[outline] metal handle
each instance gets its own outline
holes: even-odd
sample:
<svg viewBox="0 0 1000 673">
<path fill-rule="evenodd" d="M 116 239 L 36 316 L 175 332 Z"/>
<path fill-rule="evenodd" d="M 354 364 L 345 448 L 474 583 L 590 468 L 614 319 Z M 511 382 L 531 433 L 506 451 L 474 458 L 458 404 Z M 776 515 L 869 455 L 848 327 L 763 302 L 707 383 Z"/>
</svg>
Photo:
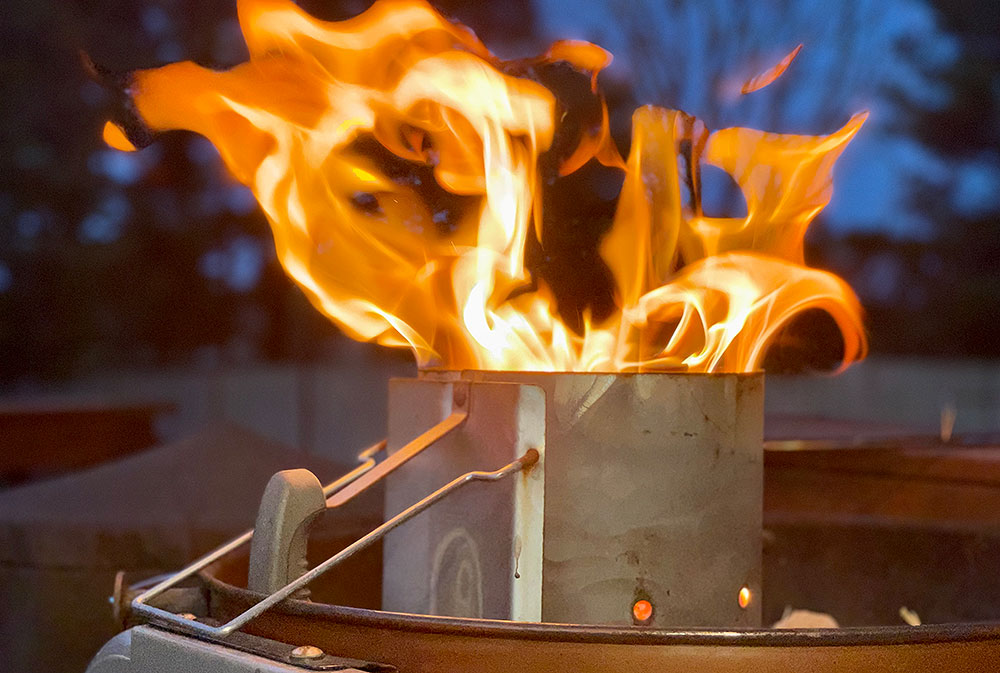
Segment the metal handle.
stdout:
<svg viewBox="0 0 1000 673">
<path fill-rule="evenodd" d="M 423 451 L 462 426 L 469 415 L 464 405 L 456 400 L 454 410 L 449 416 L 404 446 L 380 463 L 375 460 L 375 456 L 385 450 L 387 443 L 384 439 L 358 455 L 359 466 L 322 488 L 327 507 L 337 507 L 345 504 L 375 483 Z M 170 588 L 251 541 L 254 530 L 250 529 L 146 590 L 131 601 L 131 610 L 136 613 L 149 616 L 154 615 L 168 622 L 191 628 L 205 625 L 150 606 L 148 602 Z"/>
<path fill-rule="evenodd" d="M 251 541 L 254 532 L 252 528 L 196 560 L 179 571 L 171 574 L 132 600 L 131 605 L 132 610 L 136 611 L 148 601 Z M 359 465 L 336 480 L 324 486 L 324 496 L 328 497 L 356 480 L 374 468 L 376 464 L 375 456 L 386 448 L 386 440 L 382 440 L 358 455 Z"/>
<path fill-rule="evenodd" d="M 328 507 L 336 507 L 345 504 L 376 482 L 464 424 L 467 417 L 467 411 L 457 409 L 446 418 L 413 440 L 380 463 L 376 463 L 375 456 L 386 448 L 387 443 L 384 439 L 358 455 L 360 465 L 323 488 L 323 493 Z M 141 594 L 132 600 L 132 610 L 142 613 L 141 607 L 167 589 L 182 581 L 251 541 L 254 529 L 249 529 L 232 540 L 193 562 Z M 360 479 L 354 488 L 346 489 Z M 360 480 L 373 471 L 369 478 Z"/>
<path fill-rule="evenodd" d="M 225 638 L 328 571 L 336 565 L 379 540 L 390 531 L 416 516 L 457 489 L 473 481 L 494 482 L 533 466 L 539 460 L 539 452 L 530 448 L 526 453 L 514 461 L 493 472 L 472 471 L 458 477 L 388 520 L 364 536 L 303 575 L 268 596 L 225 624 L 215 627 L 181 617 L 175 614 L 143 603 L 146 593 L 132 601 L 133 611 L 166 623 L 173 624 L 216 638 Z"/>
<path fill-rule="evenodd" d="M 469 415 L 466 411 L 456 410 L 443 420 L 389 456 L 361 478 L 346 485 L 343 489 L 328 495 L 327 507 L 337 507 L 345 504 L 372 485 L 420 453 L 463 425 Z"/>
</svg>

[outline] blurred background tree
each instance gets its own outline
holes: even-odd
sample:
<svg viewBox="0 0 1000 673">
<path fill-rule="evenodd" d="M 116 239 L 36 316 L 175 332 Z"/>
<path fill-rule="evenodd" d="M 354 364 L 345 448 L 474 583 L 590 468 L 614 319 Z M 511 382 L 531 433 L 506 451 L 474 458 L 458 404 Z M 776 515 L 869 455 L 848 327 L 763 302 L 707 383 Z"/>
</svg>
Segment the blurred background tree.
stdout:
<svg viewBox="0 0 1000 673">
<path fill-rule="evenodd" d="M 880 352 L 1000 356 L 998 314 L 1000 233 L 1000 108 L 1000 11 L 991 0 L 873 0 L 744 2 L 740 0 L 532 1 L 482 3 L 442 0 L 436 6 L 470 26 L 502 57 L 529 55 L 559 36 L 592 39 L 616 53 L 616 63 L 603 79 L 611 102 L 616 135 L 625 145 L 633 107 L 648 102 L 683 108 L 715 127 L 738 124 L 785 132 L 830 132 L 857 109 L 871 108 L 874 118 L 842 160 L 834 203 L 809 238 L 811 262 L 843 274 L 858 291 L 870 314 L 873 350 Z M 0 279 L 0 381 L 23 385 L 115 368 L 221 365 L 262 360 L 304 361 L 334 356 L 341 338 L 286 278 L 277 264 L 267 224 L 246 189 L 228 179 L 210 143 L 189 134 L 169 134 L 141 153 L 125 154 L 105 148 L 99 136 L 110 102 L 107 92 L 87 79 L 79 58 L 81 49 L 108 69 L 124 71 L 184 59 L 224 68 L 246 58 L 232 0 L 11 0 L 0 23 Z M 734 96 L 732 84 L 774 62 L 801 41 L 806 48 L 776 84 L 750 96 Z M 301 5 L 327 20 L 345 18 L 366 9 L 366 0 L 308 0 Z M 572 193 L 553 207 L 557 218 L 582 218 Z M 734 208 L 731 188 L 722 183 L 717 190 L 718 208 Z M 567 188 L 584 197 L 594 186 L 583 178 Z"/>
</svg>

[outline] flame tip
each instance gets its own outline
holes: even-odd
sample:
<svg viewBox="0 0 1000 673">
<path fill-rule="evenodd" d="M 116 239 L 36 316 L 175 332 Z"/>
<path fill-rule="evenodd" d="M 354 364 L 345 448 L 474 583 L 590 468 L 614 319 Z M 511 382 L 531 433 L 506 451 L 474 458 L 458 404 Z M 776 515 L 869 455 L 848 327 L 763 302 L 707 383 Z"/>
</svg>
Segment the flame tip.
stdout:
<svg viewBox="0 0 1000 673">
<path fill-rule="evenodd" d="M 745 81 L 740 89 L 740 94 L 745 95 L 749 94 L 764 88 L 772 83 L 776 80 L 785 72 L 795 59 L 803 47 L 803 43 L 800 43 L 788 53 L 775 65 L 761 73 Z"/>
</svg>

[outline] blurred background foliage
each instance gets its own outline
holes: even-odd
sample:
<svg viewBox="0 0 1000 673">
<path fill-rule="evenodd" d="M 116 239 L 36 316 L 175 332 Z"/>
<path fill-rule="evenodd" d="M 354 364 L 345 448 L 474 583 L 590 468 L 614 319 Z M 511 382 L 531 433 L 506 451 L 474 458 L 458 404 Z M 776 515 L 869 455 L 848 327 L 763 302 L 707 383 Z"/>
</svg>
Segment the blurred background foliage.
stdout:
<svg viewBox="0 0 1000 673">
<path fill-rule="evenodd" d="M 616 138 L 626 150 L 631 112 L 642 103 L 684 108 L 715 127 L 738 124 L 785 132 L 827 133 L 839 127 L 854 110 L 869 108 L 874 116 L 838 167 L 833 204 L 810 231 L 808 261 L 845 276 L 866 305 L 874 352 L 983 357 L 1000 357 L 1000 6 L 992 0 L 700 0 L 458 2 L 440 0 L 436 7 L 472 27 L 495 52 L 504 57 L 529 56 L 560 36 L 594 40 L 614 52 L 617 61 L 601 79 L 608 96 Z M 110 70 L 125 71 L 187 58 L 212 67 L 229 67 L 246 58 L 233 0 L 8 0 L 0 27 L 0 381 L 24 386 L 111 369 L 175 366 L 213 367 L 257 361 L 307 361 L 335 357 L 342 338 L 285 277 L 275 257 L 267 224 L 247 191 L 227 177 L 214 149 L 200 137 L 181 133 L 166 135 L 145 151 L 124 155 L 101 142 L 101 129 L 111 102 L 106 91 L 86 78 L 80 51 Z M 583 172 L 552 197 L 550 221 L 561 222 L 540 264 L 571 267 L 613 210 L 614 188 L 599 171 Z M 749 97 L 732 96 L 732 83 L 775 61 L 801 41 L 806 48 L 780 81 Z M 321 18 L 344 19 L 366 9 L 365 0 L 311 0 L 299 3 Z M 717 209 L 734 209 L 731 185 L 718 185 Z"/>
</svg>

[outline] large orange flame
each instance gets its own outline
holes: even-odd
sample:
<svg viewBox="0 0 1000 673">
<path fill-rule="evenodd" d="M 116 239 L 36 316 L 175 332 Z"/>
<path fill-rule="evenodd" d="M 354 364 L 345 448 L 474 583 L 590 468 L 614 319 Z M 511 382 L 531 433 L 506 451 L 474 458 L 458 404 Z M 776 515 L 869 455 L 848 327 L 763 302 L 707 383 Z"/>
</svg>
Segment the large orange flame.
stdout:
<svg viewBox="0 0 1000 673">
<path fill-rule="evenodd" d="M 865 343 L 860 307 L 854 293 L 837 276 L 803 266 L 802 241 L 807 226 L 830 199 L 832 164 L 865 120 L 860 114 L 830 137 L 774 135 L 737 127 L 709 133 L 697 119 L 677 111 L 646 106 L 635 113 L 631 154 L 625 163 L 610 138 L 605 108 L 603 123 L 585 131 L 558 171 L 565 176 L 593 159 L 625 170 L 625 181 L 614 223 L 600 250 L 615 279 L 619 312 L 596 324 L 585 317 L 582 335 L 565 326 L 543 281 L 531 279 L 523 264 L 526 240 L 542 231 L 538 160 L 554 140 L 557 106 L 553 93 L 532 79 L 511 74 L 526 71 L 496 59 L 469 30 L 445 20 L 421 0 L 381 0 L 355 19 L 330 24 L 308 16 L 288 0 L 240 0 L 239 17 L 251 60 L 223 73 L 185 62 L 133 73 L 128 90 L 141 121 L 151 130 L 190 129 L 212 140 L 235 178 L 251 187 L 271 224 L 280 261 L 318 308 L 354 338 L 413 349 L 420 366 L 526 370 L 629 371 L 655 369 L 737 372 L 756 369 L 775 334 L 796 314 L 811 307 L 828 311 L 843 332 L 845 363 L 864 355 Z M 683 201 L 679 159 L 692 166 L 708 163 L 731 173 L 745 195 L 749 215 L 736 220 L 703 216 L 695 170 L 690 172 L 691 199 Z M 445 232 L 416 182 L 392 175 L 360 142 L 366 137 L 413 166 L 429 168 L 437 185 L 463 204 Z M 597 73 L 611 61 L 608 52 L 587 43 L 559 42 L 536 62 L 564 61 L 589 74 L 596 93 Z M 104 137 L 119 150 L 132 146 L 122 129 L 109 125 Z"/>
</svg>

